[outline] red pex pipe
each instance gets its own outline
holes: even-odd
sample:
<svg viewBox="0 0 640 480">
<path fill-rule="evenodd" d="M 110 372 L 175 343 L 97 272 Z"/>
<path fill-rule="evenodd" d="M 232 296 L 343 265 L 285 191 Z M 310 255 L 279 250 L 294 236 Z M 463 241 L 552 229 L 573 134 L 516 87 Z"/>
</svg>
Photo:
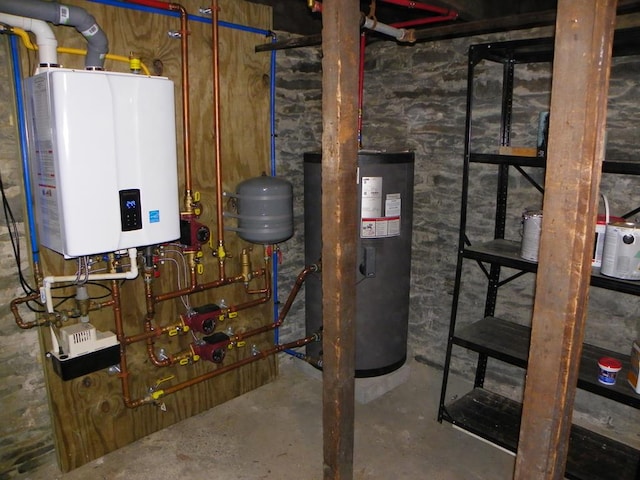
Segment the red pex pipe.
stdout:
<svg viewBox="0 0 640 480">
<path fill-rule="evenodd" d="M 382 0 L 383 2 L 405 7 L 412 9 L 415 9 L 427 11 L 441 15 L 450 15 L 455 13 L 457 17 L 457 12 L 452 10 L 423 3 L 412 0 Z"/>
<path fill-rule="evenodd" d="M 358 148 L 363 149 L 363 137 L 362 137 L 363 121 L 364 88 L 364 72 L 365 60 L 366 38 L 366 32 L 362 31 L 360 39 L 359 66 L 358 104 L 358 117 L 357 132 Z"/>
<path fill-rule="evenodd" d="M 457 12 L 446 16 L 441 16 L 429 17 L 418 19 L 401 22 L 390 24 L 390 26 L 397 28 L 403 28 L 416 26 L 448 21 L 457 19 L 458 15 Z"/>
<path fill-rule="evenodd" d="M 159 9 L 166 10 L 171 10 L 169 3 L 156 0 L 127 0 L 128 3 L 132 3 L 146 6 Z"/>
</svg>

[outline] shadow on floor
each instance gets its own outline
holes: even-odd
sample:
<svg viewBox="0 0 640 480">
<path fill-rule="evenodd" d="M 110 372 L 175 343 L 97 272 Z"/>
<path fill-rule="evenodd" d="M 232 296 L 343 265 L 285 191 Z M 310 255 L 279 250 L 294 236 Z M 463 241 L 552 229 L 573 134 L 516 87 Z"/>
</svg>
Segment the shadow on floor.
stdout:
<svg viewBox="0 0 640 480">
<path fill-rule="evenodd" d="M 302 480 L 321 480 L 323 459 L 322 422 L 322 385 L 318 376 L 305 371 L 306 364 L 283 355 L 280 359 L 280 375 L 276 381 L 199 415 L 144 438 L 66 474 L 60 473 L 53 453 L 49 464 L 19 478 L 34 480 L 84 480 L 88 479 L 129 480 L 170 479 L 211 480 L 282 480 L 288 478 Z M 389 392 L 365 404 L 356 404 L 354 467 L 354 480 L 499 480 L 512 478 L 514 457 L 494 447 L 436 420 L 441 377 L 441 371 L 414 361 L 409 363 L 408 380 Z M 460 384 L 460 392 L 469 386 Z"/>
</svg>

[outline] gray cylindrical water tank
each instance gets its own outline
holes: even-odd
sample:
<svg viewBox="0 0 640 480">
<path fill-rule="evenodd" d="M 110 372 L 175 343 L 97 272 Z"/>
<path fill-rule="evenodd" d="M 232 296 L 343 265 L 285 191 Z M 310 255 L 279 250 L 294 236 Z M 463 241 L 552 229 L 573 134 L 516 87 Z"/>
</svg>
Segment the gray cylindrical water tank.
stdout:
<svg viewBox="0 0 640 480">
<path fill-rule="evenodd" d="M 293 234 L 293 189 L 291 183 L 286 180 L 276 177 L 262 175 L 262 176 L 249 179 L 238 184 L 236 192 L 238 227 L 234 229 L 242 239 L 253 243 L 264 244 L 273 244 L 282 242 L 290 238 Z"/>
<path fill-rule="evenodd" d="M 406 359 L 407 351 L 413 202 L 414 152 L 389 153 L 385 152 L 360 152 L 358 156 L 358 185 L 353 194 L 358 196 L 359 225 L 357 270 L 354 281 L 356 296 L 356 377 L 371 377 L 389 373 L 401 367 Z M 321 153 L 306 153 L 304 157 L 305 265 L 316 263 L 321 256 L 322 213 L 321 204 Z M 322 325 L 322 296 L 321 273 L 312 273 L 305 281 L 305 314 L 307 335 L 317 331 Z M 313 357 L 322 356 L 322 344 L 313 343 L 307 346 L 307 354 Z"/>
</svg>

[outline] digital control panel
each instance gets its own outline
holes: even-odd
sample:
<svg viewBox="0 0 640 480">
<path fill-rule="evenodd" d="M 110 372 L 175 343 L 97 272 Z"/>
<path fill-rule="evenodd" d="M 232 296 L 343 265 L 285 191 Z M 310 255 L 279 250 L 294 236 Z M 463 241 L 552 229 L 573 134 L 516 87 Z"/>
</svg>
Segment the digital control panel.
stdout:
<svg viewBox="0 0 640 480">
<path fill-rule="evenodd" d="M 120 190 L 120 201 L 121 223 L 122 231 L 127 231 L 138 230 L 142 228 L 142 217 L 140 197 L 140 189 L 128 189 L 126 190 Z"/>
</svg>

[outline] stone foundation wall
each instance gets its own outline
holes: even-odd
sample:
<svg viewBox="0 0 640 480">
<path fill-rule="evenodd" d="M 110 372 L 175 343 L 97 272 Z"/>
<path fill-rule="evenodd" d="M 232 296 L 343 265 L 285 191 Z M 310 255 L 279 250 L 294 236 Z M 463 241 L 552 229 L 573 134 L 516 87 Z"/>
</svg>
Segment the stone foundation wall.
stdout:
<svg viewBox="0 0 640 480">
<path fill-rule="evenodd" d="M 467 78 L 467 52 L 470 44 L 519 38 L 534 38 L 551 34 L 549 28 L 512 33 L 400 46 L 393 42 L 377 42 L 367 46 L 365 74 L 363 148 L 392 151 L 411 150 L 416 153 L 409 347 L 409 353 L 421 362 L 443 367 L 456 265 L 463 164 Z M 285 253 L 279 276 L 281 300 L 286 296 L 304 258 L 302 195 L 303 152 L 321 149 L 321 58 L 319 46 L 278 52 L 277 100 L 277 166 L 279 174 L 295 183 L 296 236 L 282 246 Z M 624 353 L 630 351 L 631 342 L 640 335 L 638 318 L 639 298 L 592 288 L 586 337 L 589 342 Z M 638 59 L 616 59 L 612 75 L 607 158 L 628 159 L 635 153 L 632 139 L 638 138 L 637 124 L 640 89 L 637 80 Z M 548 65 L 517 66 L 512 145 L 536 147 L 538 113 L 548 109 L 551 71 Z M 499 143 L 499 118 L 501 67 L 480 66 L 477 70 L 474 133 L 490 140 L 479 144 L 484 151 L 497 151 Z M 468 233 L 473 242 L 492 238 L 495 192 L 495 167 L 475 167 L 471 180 Z M 628 427 L 629 414 L 636 419 L 639 412 L 579 391 L 576 406 L 576 417 L 602 427 L 604 432 L 626 435 L 632 443 L 640 444 L 640 437 Z M 525 324 L 530 323 L 535 277 L 527 274 L 502 288 L 495 315 Z M 458 312 L 459 326 L 481 319 L 487 283 L 483 273 L 469 261 L 464 266 L 463 288 Z M 519 173 L 511 176 L 506 237 L 519 239 L 523 208 L 541 204 L 541 195 Z M 621 214 L 638 206 L 638 179 L 610 175 L 603 177 L 602 190 L 608 196 L 613 214 Z M 500 392 L 520 400 L 525 372 L 491 360 L 487 385 Z M 304 334 L 304 300 L 302 292 L 282 331 L 283 338 L 296 338 Z M 476 357 L 456 347 L 452 369 L 472 378 Z M 529 171 L 537 181 L 544 182 L 541 172 Z"/>
</svg>

